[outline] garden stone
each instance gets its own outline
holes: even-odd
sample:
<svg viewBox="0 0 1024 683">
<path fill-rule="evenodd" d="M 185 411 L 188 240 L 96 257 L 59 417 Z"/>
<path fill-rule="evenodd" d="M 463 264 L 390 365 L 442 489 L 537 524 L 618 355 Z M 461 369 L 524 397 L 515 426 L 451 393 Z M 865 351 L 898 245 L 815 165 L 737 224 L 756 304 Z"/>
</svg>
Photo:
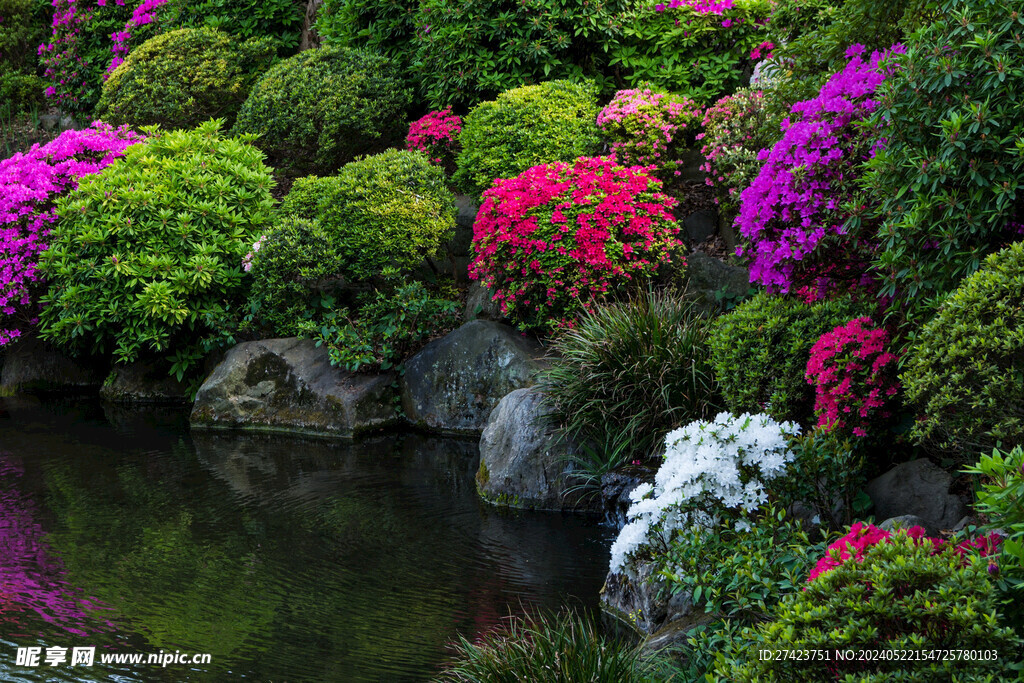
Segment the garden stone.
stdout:
<svg viewBox="0 0 1024 683">
<path fill-rule="evenodd" d="M 922 526 L 933 530 L 951 529 L 968 511 L 959 497 L 948 492 L 953 479 L 951 475 L 926 459 L 920 459 L 898 465 L 867 484 L 866 492 L 875 504 L 875 517 L 882 519 L 912 514 L 925 522 Z"/>
<path fill-rule="evenodd" d="M 99 360 L 90 358 L 76 359 L 33 336 L 27 336 L 6 347 L 3 366 L 0 376 L 0 394 L 29 393 L 78 393 L 95 391 L 103 382 L 106 372 Z"/>
<path fill-rule="evenodd" d="M 627 522 L 626 514 L 632 502 L 628 496 L 636 487 L 643 483 L 653 483 L 656 470 L 648 469 L 644 471 L 632 470 L 628 472 L 617 470 L 606 473 L 601 477 L 601 496 L 603 505 L 604 523 L 617 529 L 621 529 Z"/>
<path fill-rule="evenodd" d="M 691 214 L 684 219 L 683 224 L 686 234 L 691 244 L 701 243 L 717 233 L 718 218 L 715 212 L 707 210 L 700 210 Z"/>
<path fill-rule="evenodd" d="M 353 374 L 331 366 L 326 349 L 309 340 L 284 338 L 247 342 L 233 347 L 199 389 L 191 415 L 192 427 L 237 428 L 348 437 L 396 423 L 397 419 L 394 388 L 395 376 L 389 373 L 375 375 Z"/>
<path fill-rule="evenodd" d="M 165 368 L 155 368 L 146 362 L 138 362 L 128 365 L 118 365 L 113 368 L 100 390 L 101 398 L 115 403 L 136 404 L 180 404 L 187 403 L 189 398 L 189 388 L 187 383 L 179 381 L 174 377 L 170 376 Z"/>
<path fill-rule="evenodd" d="M 689 618 L 696 612 L 689 592 L 670 594 L 666 581 L 660 574 L 654 563 L 646 562 L 635 565 L 635 577 L 620 573 L 609 573 L 600 594 L 602 610 L 632 626 L 643 635 L 654 634 L 669 624 Z"/>
<path fill-rule="evenodd" d="M 401 384 L 401 400 L 406 417 L 412 424 L 443 434 L 481 434 L 492 410 L 504 396 L 517 389 L 534 385 L 536 372 L 545 367 L 543 349 L 537 342 L 518 333 L 511 327 L 493 321 L 475 320 L 465 324 L 444 337 L 430 343 L 406 362 Z"/>
<path fill-rule="evenodd" d="M 480 207 L 472 197 L 465 195 L 457 195 L 454 202 L 457 211 L 454 235 L 447 245 L 447 249 L 453 256 L 470 256 L 473 233 L 473 227 Z"/>
<path fill-rule="evenodd" d="M 879 524 L 877 528 L 890 532 L 894 532 L 899 529 L 907 530 L 915 526 L 919 526 L 924 528 L 927 535 L 931 537 L 938 537 L 939 529 L 930 526 L 926 520 L 914 515 L 900 515 L 902 516 L 893 517 L 886 519 Z"/>
<path fill-rule="evenodd" d="M 686 278 L 686 297 L 710 312 L 721 310 L 723 303 L 722 299 L 737 299 L 746 295 L 750 289 L 750 278 L 748 269 L 727 264 L 719 259 L 700 252 L 695 252 L 687 255 L 685 272 Z"/>
<path fill-rule="evenodd" d="M 468 288 L 466 306 L 464 314 L 464 321 L 468 322 L 476 319 L 501 320 L 502 316 L 499 304 L 492 300 L 493 292 L 486 288 L 478 281 L 474 281 Z"/>
</svg>

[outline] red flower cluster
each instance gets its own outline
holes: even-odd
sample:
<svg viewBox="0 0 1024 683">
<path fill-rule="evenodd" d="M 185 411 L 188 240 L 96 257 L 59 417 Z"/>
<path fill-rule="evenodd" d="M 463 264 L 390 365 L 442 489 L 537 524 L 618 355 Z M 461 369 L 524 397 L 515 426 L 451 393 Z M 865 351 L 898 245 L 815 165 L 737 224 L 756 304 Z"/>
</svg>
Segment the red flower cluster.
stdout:
<svg viewBox="0 0 1024 683">
<path fill-rule="evenodd" d="M 809 574 L 808 583 L 813 582 L 816 578 L 841 565 L 851 558 L 861 562 L 865 549 L 881 542 L 891 542 L 892 534 L 873 525 L 857 522 L 851 526 L 850 532 L 837 540 L 829 546 L 826 552 Z M 962 541 L 955 546 L 954 551 L 965 560 L 969 553 L 976 551 L 980 557 L 988 557 L 997 553 L 1001 538 L 998 534 L 992 533 L 988 535 Z M 933 547 L 933 554 L 938 552 L 946 545 L 943 540 L 926 536 L 923 527 L 915 526 L 905 530 L 906 535 L 913 539 L 918 546 L 928 541 Z"/>
<path fill-rule="evenodd" d="M 816 390 L 815 412 L 819 419 L 817 425 L 827 430 L 839 429 L 860 437 L 867 436 L 867 430 L 873 419 L 890 417 L 892 399 L 901 387 L 895 373 L 897 357 L 886 349 L 890 340 L 887 330 L 874 327 L 870 317 L 860 317 L 852 320 L 821 336 L 812 348 L 805 374 L 807 380 Z"/>
<path fill-rule="evenodd" d="M 423 151 L 433 163 L 443 165 L 446 169 L 454 168 L 454 160 L 459 148 L 459 137 L 462 127 L 462 118 L 453 114 L 450 106 L 442 110 L 431 112 L 411 124 L 406 141 L 406 149 Z"/>
<path fill-rule="evenodd" d="M 473 246 L 475 258 L 470 267 L 470 276 L 496 292 L 494 296 L 505 314 L 516 317 L 524 327 L 547 328 L 572 324 L 571 317 L 581 309 L 592 310 L 592 301 L 637 276 L 648 276 L 670 260 L 670 251 L 679 245 L 678 228 L 671 213 L 675 200 L 659 191 L 662 185 L 641 167 L 622 167 L 611 157 L 583 158 L 571 164 L 561 163 L 535 166 L 512 178 L 495 180 L 493 187 L 483 193 L 484 200 L 474 226 Z"/>
</svg>

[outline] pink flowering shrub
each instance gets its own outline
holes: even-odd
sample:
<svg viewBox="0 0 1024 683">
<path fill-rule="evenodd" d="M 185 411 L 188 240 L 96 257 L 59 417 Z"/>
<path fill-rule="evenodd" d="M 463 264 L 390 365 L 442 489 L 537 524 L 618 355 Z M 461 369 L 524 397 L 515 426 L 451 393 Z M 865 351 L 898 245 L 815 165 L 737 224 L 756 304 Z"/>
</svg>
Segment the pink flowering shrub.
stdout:
<svg viewBox="0 0 1024 683">
<path fill-rule="evenodd" d="M 622 165 L 639 165 L 652 167 L 653 172 L 663 179 L 681 174 L 680 168 L 683 164 L 682 154 L 702 116 L 702 108 L 689 98 L 655 90 L 642 83 L 640 88 L 618 91 L 610 103 L 598 114 L 597 124 L 606 138 L 611 142 L 611 151 Z"/>
<path fill-rule="evenodd" d="M 57 105 L 74 108 L 78 101 L 80 94 L 88 85 L 87 64 L 79 53 L 80 34 L 82 25 L 91 18 L 92 13 L 74 0 L 53 0 L 52 36 L 50 41 L 39 45 L 37 52 L 41 63 L 45 68 L 44 75 L 51 83 L 45 90 L 46 97 L 53 99 Z M 124 0 L 118 0 L 118 4 L 123 5 Z"/>
<path fill-rule="evenodd" d="M 34 145 L 27 153 L 20 153 L 0 162 L 0 347 L 19 337 L 25 326 L 35 324 L 38 307 L 34 302 L 36 290 L 42 283 L 37 268 L 39 254 L 46 249 L 50 226 L 56 219 L 54 208 L 58 197 L 76 188 L 78 179 L 89 174 L 97 173 L 123 154 L 128 147 L 144 138 L 124 127 L 116 129 L 97 121 L 88 129 L 66 131 L 44 146 Z"/>
<path fill-rule="evenodd" d="M 522 327 L 551 328 L 560 325 L 572 325 L 572 317 L 582 309 L 594 311 L 593 302 L 635 278 L 649 276 L 670 260 L 670 251 L 679 245 L 677 224 L 670 212 L 676 201 L 660 191 L 661 183 L 637 167 L 623 167 L 612 157 L 580 158 L 571 164 L 563 163 L 535 166 L 514 177 L 496 180 L 492 188 L 483 193 L 483 202 L 474 226 L 473 247 L 475 258 L 470 267 L 470 276 L 495 292 L 494 297 L 505 314 L 518 320 Z"/>
<path fill-rule="evenodd" d="M 887 350 L 891 338 L 886 330 L 875 327 L 869 317 L 860 317 L 850 321 L 821 336 L 812 348 L 805 375 L 807 381 L 815 387 L 815 413 L 818 417 L 818 426 L 828 431 L 837 430 L 860 437 L 867 436 L 869 428 L 881 418 L 891 417 L 894 398 L 900 387 L 897 377 L 897 356 Z"/>
<path fill-rule="evenodd" d="M 131 37 L 131 32 L 136 28 L 152 23 L 156 19 L 155 9 L 165 4 L 169 0 L 143 0 L 133 11 L 131 18 L 126 22 L 122 31 L 115 32 L 111 36 L 113 43 L 111 50 L 114 55 L 104 75 L 104 81 L 113 70 L 123 62 L 129 51 L 128 41 Z M 99 4 L 105 4 L 106 0 L 98 0 Z"/>
<path fill-rule="evenodd" d="M 835 280 L 859 280 L 875 248 L 865 226 L 856 234 L 849 234 L 844 226 L 851 215 L 846 205 L 853 197 L 860 164 L 873 154 L 871 131 L 859 124 L 878 106 L 872 96 L 889 74 L 880 64 L 886 54 L 876 52 L 864 60 L 862 45 L 848 49 L 848 66 L 832 76 L 816 97 L 793 105 L 790 118 L 782 121 L 783 137 L 772 149 L 760 152 L 759 159 L 764 163 L 757 176 L 740 196 L 739 215 L 735 223 L 749 244 L 737 251 L 749 259 L 752 281 L 759 282 L 774 292 L 785 292 L 812 284 L 827 290 Z M 819 266 L 831 263 L 832 271 L 823 275 Z M 903 52 L 902 46 L 894 46 L 889 52 Z"/>
<path fill-rule="evenodd" d="M 811 583 L 820 576 L 850 560 L 862 561 L 866 549 L 879 543 L 891 543 L 894 535 L 871 524 L 857 522 L 852 525 L 848 533 L 831 544 L 824 555 L 810 572 L 807 582 Z M 954 546 L 954 552 L 966 561 L 969 555 L 975 552 L 981 557 L 989 557 L 998 553 L 1001 538 L 996 532 L 972 539 L 962 540 Z M 927 537 L 924 529 L 918 525 L 902 531 L 917 545 L 932 544 L 932 554 L 940 552 L 947 543 L 942 539 Z M 990 567 L 990 571 L 994 573 L 994 562 Z"/>
<path fill-rule="evenodd" d="M 440 165 L 451 174 L 455 168 L 455 160 L 461 147 L 459 141 L 462 125 L 462 118 L 452 113 L 450 106 L 442 110 L 431 112 L 411 124 L 406 140 L 406 149 L 417 150 L 426 154 L 432 163 Z"/>
<path fill-rule="evenodd" d="M 655 7 L 656 11 L 662 12 L 668 9 L 673 9 L 681 7 L 688 7 L 698 14 L 709 14 L 722 15 L 727 10 L 734 8 L 734 0 L 671 0 L 667 3 L 658 3 Z"/>
</svg>

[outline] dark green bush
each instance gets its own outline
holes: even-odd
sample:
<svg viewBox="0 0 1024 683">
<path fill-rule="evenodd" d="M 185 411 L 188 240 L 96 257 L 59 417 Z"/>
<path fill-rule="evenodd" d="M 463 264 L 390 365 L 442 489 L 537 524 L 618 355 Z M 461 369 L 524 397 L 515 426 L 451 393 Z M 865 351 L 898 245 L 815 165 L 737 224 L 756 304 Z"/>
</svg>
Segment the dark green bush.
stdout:
<svg viewBox="0 0 1024 683">
<path fill-rule="evenodd" d="M 47 0 L 0 0 L 0 73 L 7 71 L 20 72 L 26 74 L 37 74 L 37 46 L 44 41 L 49 33 L 51 6 Z M 5 100 L 0 95 L 0 103 Z"/>
<path fill-rule="evenodd" d="M 196 0 L 192 2 L 179 2 L 171 11 L 176 11 L 175 24 L 182 27 L 208 27 L 220 30 L 231 35 L 239 42 L 255 38 L 267 38 L 280 56 L 289 56 L 298 51 L 302 24 L 302 7 L 293 0 Z"/>
<path fill-rule="evenodd" d="M 594 471 L 602 458 L 615 457 L 602 468 L 610 469 L 636 458 L 654 459 L 663 448 L 665 434 L 687 422 L 715 415 L 720 405 L 711 369 L 706 341 L 708 323 L 691 304 L 677 295 L 646 293 L 630 301 L 599 307 L 596 312 L 582 315 L 575 326 L 555 338 L 552 365 L 541 377 L 541 385 L 550 399 L 553 420 L 574 440 L 596 447 L 595 462 L 585 468 Z"/>
<path fill-rule="evenodd" d="M 596 87 L 591 83 L 580 84 L 562 80 L 521 87 L 504 92 L 495 100 L 480 103 L 465 117 L 460 139 L 462 146 L 453 180 L 469 193 L 477 196 L 490 187 L 494 179 L 513 177 L 533 166 L 559 161 L 568 162 L 583 156 L 592 156 L 598 152 L 600 141 L 596 118 L 599 111 Z"/>
<path fill-rule="evenodd" d="M 59 218 L 50 236 L 50 248 L 41 255 L 41 270 L 50 284 L 39 323 L 42 336 L 62 345 L 95 353 L 112 353 L 117 362 L 129 363 L 146 354 L 161 354 L 179 378 L 197 365 L 214 332 L 206 321 L 221 314 L 233 302 L 245 301 L 241 262 L 254 238 L 266 230 L 271 218 L 273 180 L 260 152 L 245 139 L 224 139 L 220 134 L 221 121 L 203 123 L 198 129 L 154 134 L 146 143 L 130 147 L 125 157 L 101 173 L 81 179 L 78 189 L 61 198 L 57 210 Z"/>
<path fill-rule="evenodd" d="M 211 118 L 233 119 L 261 70 L 269 65 L 275 53 L 268 40 L 254 40 L 240 43 L 230 35 L 213 28 L 181 29 L 158 35 L 132 50 L 124 62 L 114 70 L 104 85 L 96 113 L 112 124 L 152 125 L 158 124 L 167 128 L 191 128 Z"/>
<path fill-rule="evenodd" d="M 973 458 L 978 451 L 988 451 L 999 442 L 1008 447 L 1024 443 L 1024 242 L 1019 242 L 987 258 L 980 270 L 962 282 L 959 288 L 947 298 L 910 347 L 901 377 L 909 401 L 919 407 L 921 415 L 914 428 L 914 434 L 943 448 L 956 449 L 960 458 Z"/>
<path fill-rule="evenodd" d="M 850 320 L 863 314 L 863 308 L 846 298 L 809 305 L 795 299 L 762 293 L 743 302 L 732 311 L 718 318 L 712 327 L 708 340 L 714 372 L 727 407 L 735 413 L 766 411 L 778 420 L 791 420 L 806 424 L 813 418 L 814 392 L 804 376 L 811 348 L 821 335 Z"/>
<path fill-rule="evenodd" d="M 937 21 L 908 40 L 906 55 L 897 58 L 896 78 L 887 79 L 875 96 L 880 105 L 867 125 L 876 125 L 886 146 L 870 160 L 862 182 L 877 203 L 874 213 L 883 222 L 877 233 L 881 251 L 873 264 L 883 280 L 883 294 L 895 295 L 910 319 L 931 313 L 931 299 L 955 288 L 961 279 L 976 270 L 984 257 L 1018 237 L 1019 222 L 1024 220 L 1024 141 L 1024 121 L 1018 112 L 1024 96 L 1024 52 L 1021 48 L 1024 14 L 1016 5 L 999 0 L 947 0 L 938 7 Z"/>
<path fill-rule="evenodd" d="M 902 531 L 889 542 L 872 545 L 863 552 L 863 561 L 848 560 L 807 584 L 805 590 L 796 590 L 770 613 L 771 620 L 745 632 L 746 637 L 734 640 L 732 649 L 716 656 L 715 674 L 729 681 L 765 683 L 799 681 L 816 682 L 850 680 L 869 682 L 900 681 L 926 683 L 937 681 L 990 681 L 1006 672 L 1008 664 L 1019 659 L 1020 641 L 1010 628 L 1000 627 L 995 588 L 989 578 L 987 559 L 962 558 L 951 543 L 934 555 L 931 542 L 917 543 Z M 997 658 L 958 659 L 953 657 L 908 661 L 896 655 L 901 651 L 933 652 L 946 650 L 973 650 L 998 654 Z M 759 657 L 762 650 L 827 651 L 831 658 L 808 657 L 804 659 Z M 855 656 L 861 650 L 894 652 L 892 657 L 864 658 Z M 851 660 L 837 661 L 836 650 L 854 652 Z"/>
<path fill-rule="evenodd" d="M 5 71 L 2 65 L 0 65 L 0 113 L 15 114 L 45 107 L 44 91 L 47 86 L 47 82 L 36 75 L 12 71 Z"/>
<path fill-rule="evenodd" d="M 419 2 L 404 0 L 324 0 L 316 16 L 315 29 L 325 44 L 349 47 L 361 47 L 389 57 L 405 66 L 415 60 L 415 46 L 412 42 L 416 32 L 416 18 Z"/>
<path fill-rule="evenodd" d="M 384 57 L 360 50 L 325 47 L 305 51 L 274 66 L 257 83 L 239 113 L 235 131 L 260 134 L 258 143 L 277 164 L 331 171 L 361 155 L 380 151 L 401 142 L 407 129 L 406 110 L 412 98 L 394 62 Z"/>
<path fill-rule="evenodd" d="M 840 437 L 835 430 L 825 432 L 819 428 L 791 439 L 790 447 L 795 456 L 789 467 L 789 477 L 778 486 L 780 496 L 788 503 L 798 502 L 808 507 L 811 513 L 818 516 L 823 527 L 834 529 L 849 524 L 870 506 L 870 500 L 862 490 L 867 481 L 863 450 L 856 449 L 850 441 Z"/>
</svg>

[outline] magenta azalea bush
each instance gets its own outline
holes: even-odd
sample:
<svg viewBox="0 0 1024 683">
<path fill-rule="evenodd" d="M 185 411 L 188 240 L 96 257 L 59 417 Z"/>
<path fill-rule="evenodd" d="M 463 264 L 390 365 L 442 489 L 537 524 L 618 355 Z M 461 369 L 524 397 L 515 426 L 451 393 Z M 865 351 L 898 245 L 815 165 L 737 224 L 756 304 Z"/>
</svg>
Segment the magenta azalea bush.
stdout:
<svg viewBox="0 0 1024 683">
<path fill-rule="evenodd" d="M 125 24 L 123 30 L 113 33 L 111 37 L 113 44 L 111 50 L 114 56 L 104 75 L 105 79 L 118 66 L 123 62 L 129 51 L 128 42 L 131 37 L 131 33 L 135 28 L 152 23 L 156 19 L 155 9 L 165 4 L 169 0 L 144 0 L 136 7 L 131 16 Z M 105 0 L 98 0 L 101 5 L 105 3 Z"/>
<path fill-rule="evenodd" d="M 628 166 L 639 165 L 651 167 L 653 172 L 663 179 L 681 174 L 680 167 L 685 163 L 681 155 L 694 135 L 689 135 L 700 122 L 703 113 L 701 107 L 689 98 L 655 90 L 645 84 L 640 87 L 617 92 L 609 104 L 599 112 L 596 124 L 611 143 L 611 151 L 621 164 Z"/>
<path fill-rule="evenodd" d="M 26 325 L 34 324 L 38 310 L 34 302 L 34 293 L 42 281 L 37 269 L 39 254 L 46 249 L 50 226 L 56 219 L 54 208 L 58 197 L 76 188 L 78 179 L 89 174 L 97 173 L 123 154 L 128 147 L 142 140 L 142 136 L 124 127 L 116 129 L 96 121 L 90 129 L 66 131 L 46 145 L 35 145 L 27 153 L 20 153 L 0 162 L 0 347 L 19 337 Z"/>
<path fill-rule="evenodd" d="M 763 151 L 758 158 L 764 162 L 757 176 L 741 195 L 737 226 L 749 244 L 737 251 L 750 260 L 751 280 L 765 285 L 771 291 L 784 293 L 810 285 L 826 290 L 843 281 L 860 280 L 875 248 L 864 230 L 852 235 L 844 225 L 851 216 L 845 204 L 854 197 L 860 164 L 872 155 L 872 132 L 859 124 L 878 106 L 872 96 L 889 74 L 880 64 L 886 55 L 877 51 L 865 60 L 862 45 L 849 48 L 847 67 L 832 76 L 814 99 L 799 102 L 791 108 L 791 118 L 782 121 L 783 137 L 772 149 Z M 902 52 L 902 47 L 894 45 L 890 52 Z M 831 266 L 827 274 L 820 269 L 823 264 Z"/>
<path fill-rule="evenodd" d="M 420 151 L 427 155 L 431 162 L 442 166 L 449 171 L 453 171 L 455 167 L 455 160 L 461 147 L 459 143 L 459 137 L 462 127 L 462 118 L 452 113 L 450 106 L 442 110 L 431 112 L 411 124 L 406 140 L 406 149 Z"/>
<path fill-rule="evenodd" d="M 870 318 L 862 317 L 850 321 L 821 336 L 812 348 L 805 375 L 808 382 L 816 388 L 815 413 L 818 417 L 818 425 L 827 431 L 836 430 L 864 438 L 873 424 L 877 429 L 880 419 L 891 417 L 894 399 L 900 387 L 897 377 L 897 356 L 887 350 L 890 344 L 890 337 L 885 329 L 875 327 Z"/>
<path fill-rule="evenodd" d="M 518 320 L 522 327 L 550 328 L 572 324 L 572 317 L 582 309 L 593 311 L 593 302 L 635 278 L 649 276 L 671 259 L 670 252 L 680 244 L 677 236 L 679 229 L 671 213 L 675 200 L 661 192 L 661 183 L 638 167 L 623 167 L 612 157 L 582 157 L 573 162 L 535 166 L 514 177 L 496 180 L 492 188 L 483 193 L 483 202 L 474 225 L 473 249 L 475 257 L 470 266 L 470 276 L 495 292 L 494 297 L 505 314 Z"/>
<path fill-rule="evenodd" d="M 53 0 L 52 34 L 50 42 L 42 44 L 37 49 L 41 64 L 45 67 L 44 75 L 52 84 L 45 89 L 45 96 L 53 99 L 58 106 L 65 106 L 77 104 L 80 94 L 87 86 L 88 72 L 87 65 L 79 53 L 80 28 L 91 17 L 91 13 L 85 10 L 74 0 Z M 117 0 L 119 5 L 123 5 L 125 0 Z"/>
</svg>

